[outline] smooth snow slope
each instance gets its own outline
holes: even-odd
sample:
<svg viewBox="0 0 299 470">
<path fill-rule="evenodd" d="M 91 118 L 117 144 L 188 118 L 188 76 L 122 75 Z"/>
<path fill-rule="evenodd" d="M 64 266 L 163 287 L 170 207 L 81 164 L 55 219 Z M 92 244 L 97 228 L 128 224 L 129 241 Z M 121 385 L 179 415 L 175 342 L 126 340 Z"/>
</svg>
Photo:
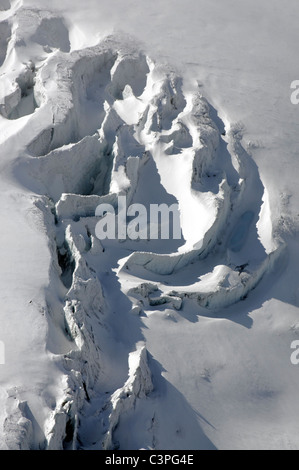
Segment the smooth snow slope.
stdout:
<svg viewBox="0 0 299 470">
<path fill-rule="evenodd" d="M 297 165 L 298 108 L 290 103 L 290 83 L 296 78 L 295 51 L 297 36 L 296 14 L 299 7 L 292 1 L 284 8 L 280 2 L 215 1 L 153 2 L 146 6 L 139 2 L 127 2 L 124 23 L 123 2 L 84 2 L 53 2 L 51 9 L 43 2 L 0 2 L 1 128 L 0 138 L 2 203 L 0 340 L 5 341 L 6 365 L 0 365 L 0 449 L 195 449 L 298 448 L 298 368 L 290 363 L 291 342 L 298 337 L 298 316 Z M 103 201 L 115 205 L 117 194 L 126 194 L 130 202 L 179 204 L 183 241 L 99 241 L 96 237 L 96 206 Z"/>
</svg>

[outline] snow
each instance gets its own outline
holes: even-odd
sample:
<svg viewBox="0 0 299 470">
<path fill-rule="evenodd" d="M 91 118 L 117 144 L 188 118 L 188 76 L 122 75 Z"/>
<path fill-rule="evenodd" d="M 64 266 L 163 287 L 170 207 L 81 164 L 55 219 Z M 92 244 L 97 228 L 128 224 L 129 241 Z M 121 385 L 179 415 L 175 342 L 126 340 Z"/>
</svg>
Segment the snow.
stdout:
<svg viewBox="0 0 299 470">
<path fill-rule="evenodd" d="M 127 2 L 125 14 L 121 0 L 83 1 L 16 1 L 0 0 L 0 180 L 1 189 L 0 340 L 5 350 L 5 364 L 0 363 L 0 449 L 84 450 L 124 449 L 298 449 L 298 371 L 291 361 L 291 343 L 298 338 L 298 154 L 298 108 L 290 102 L 291 84 L 297 77 L 296 60 L 298 2 L 245 0 Z M 149 214 L 151 204 L 178 204 L 182 239 L 154 239 L 98 240 L 97 222 L 109 219 L 98 207 L 109 203 L 117 212 L 119 195 L 130 204 L 143 204 Z"/>
</svg>

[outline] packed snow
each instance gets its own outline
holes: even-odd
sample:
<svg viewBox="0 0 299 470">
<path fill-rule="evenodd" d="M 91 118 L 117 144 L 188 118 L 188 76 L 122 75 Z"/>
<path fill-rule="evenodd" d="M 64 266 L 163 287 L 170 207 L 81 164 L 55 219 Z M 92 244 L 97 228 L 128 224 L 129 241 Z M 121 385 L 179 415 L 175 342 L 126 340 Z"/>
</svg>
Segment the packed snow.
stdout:
<svg viewBox="0 0 299 470">
<path fill-rule="evenodd" d="M 104 0 L 99 10 L 96 0 L 56 2 L 0 0 L 0 109 L 1 253 L 0 276 L 0 450 L 255 449 L 298 449 L 298 365 L 291 363 L 291 343 L 298 338 L 299 326 L 297 180 L 298 109 L 290 101 L 290 84 L 296 77 L 295 56 L 298 4 L 290 0 L 288 8 L 276 0 L 259 2 L 225 0 L 218 2 L 129 2 L 124 26 L 121 2 Z M 124 216 L 128 234 L 117 239 L 100 239 L 99 223 L 109 226 L 113 215 L 102 206 L 119 215 L 116 229 L 122 231 L 119 201 L 125 201 L 133 208 L 141 204 L 149 215 L 153 204 L 177 207 L 180 237 L 150 237 L 165 230 L 163 219 L 154 228 L 146 223 L 146 236 L 134 237 L 133 212 Z"/>
</svg>

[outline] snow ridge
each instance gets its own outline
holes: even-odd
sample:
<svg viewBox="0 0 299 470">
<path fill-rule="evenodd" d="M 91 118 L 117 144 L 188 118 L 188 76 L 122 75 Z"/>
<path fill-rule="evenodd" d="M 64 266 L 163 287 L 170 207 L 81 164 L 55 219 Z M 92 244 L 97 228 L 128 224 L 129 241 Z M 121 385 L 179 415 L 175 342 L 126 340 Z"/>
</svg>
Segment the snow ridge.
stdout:
<svg viewBox="0 0 299 470">
<path fill-rule="evenodd" d="M 109 428 L 106 434 L 102 449 L 107 450 L 115 449 L 116 445 L 113 441 L 113 432 L 117 427 L 121 418 L 121 415 L 125 413 L 129 410 L 134 409 L 137 399 L 145 398 L 149 393 L 153 391 L 153 385 L 150 370 L 147 361 L 147 351 L 145 346 L 139 345 L 138 349 L 129 355 L 129 377 L 123 387 L 115 391 L 111 397 L 111 407 L 112 409 L 109 416 Z"/>
</svg>

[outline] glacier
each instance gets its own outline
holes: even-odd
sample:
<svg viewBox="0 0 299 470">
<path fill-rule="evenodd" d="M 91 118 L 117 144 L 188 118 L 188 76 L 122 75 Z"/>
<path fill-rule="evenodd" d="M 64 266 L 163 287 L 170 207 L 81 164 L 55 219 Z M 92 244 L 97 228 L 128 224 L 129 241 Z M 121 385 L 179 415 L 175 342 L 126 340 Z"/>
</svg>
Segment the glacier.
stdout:
<svg viewBox="0 0 299 470">
<path fill-rule="evenodd" d="M 182 72 L 177 64 L 163 59 L 126 31 L 111 31 L 89 41 L 78 33 L 80 22 L 71 25 L 70 13 L 39 7 L 31 2 L 1 0 L 0 45 L 1 86 L 0 91 L 0 161 L 2 240 L 0 338 L 5 350 L 5 362 L 0 365 L 0 450 L 68 450 L 266 448 L 298 448 L 296 410 L 297 370 L 290 360 L 292 340 L 298 335 L 298 289 L 296 284 L 297 224 L 292 203 L 297 195 L 280 190 L 278 205 L 275 184 L 253 152 L 266 152 L 261 143 L 246 140 L 246 128 L 213 105 L 198 79 Z M 120 195 L 131 204 L 143 204 L 147 210 L 151 204 L 178 204 L 182 239 L 97 239 L 98 205 L 109 204 L 116 210 Z"/>
</svg>

